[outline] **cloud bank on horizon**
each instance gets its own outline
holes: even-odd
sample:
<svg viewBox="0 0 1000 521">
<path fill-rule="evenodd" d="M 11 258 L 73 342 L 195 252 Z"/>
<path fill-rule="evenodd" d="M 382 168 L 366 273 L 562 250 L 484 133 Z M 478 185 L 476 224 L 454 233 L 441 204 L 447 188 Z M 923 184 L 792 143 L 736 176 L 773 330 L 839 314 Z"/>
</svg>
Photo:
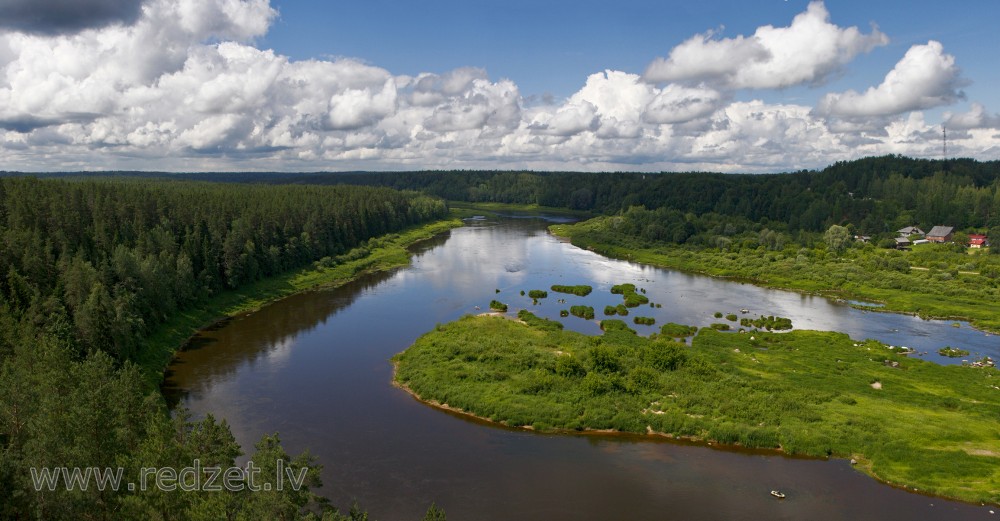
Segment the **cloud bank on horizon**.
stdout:
<svg viewBox="0 0 1000 521">
<path fill-rule="evenodd" d="M 253 45 L 279 16 L 267 0 L 158 0 L 111 2 L 104 0 L 12 0 L 0 8 L 0 170 L 127 169 L 160 170 L 288 170 L 514 168 L 577 170 L 649 170 L 785 171 L 823 166 L 839 160 L 884 153 L 936 158 L 940 152 L 940 126 L 926 123 L 923 111 L 948 106 L 966 97 L 961 88 L 969 84 L 954 59 L 937 40 L 912 46 L 879 84 L 862 91 L 826 92 L 815 106 L 737 100 L 740 93 L 803 86 L 819 88 L 846 71 L 855 57 L 887 44 L 890 38 L 874 26 L 868 30 L 833 25 L 823 1 L 814 1 L 786 27 L 761 26 L 751 35 L 723 38 L 710 31 L 692 36 L 650 63 L 642 74 L 609 69 L 591 74 L 577 92 L 560 102 L 539 102 L 523 95 L 512 81 L 491 79 L 485 70 L 474 66 L 407 77 L 352 58 L 295 60 Z M 1000 117 L 973 100 L 969 113 L 944 113 L 953 154 L 991 160 L 1000 156 Z"/>
</svg>

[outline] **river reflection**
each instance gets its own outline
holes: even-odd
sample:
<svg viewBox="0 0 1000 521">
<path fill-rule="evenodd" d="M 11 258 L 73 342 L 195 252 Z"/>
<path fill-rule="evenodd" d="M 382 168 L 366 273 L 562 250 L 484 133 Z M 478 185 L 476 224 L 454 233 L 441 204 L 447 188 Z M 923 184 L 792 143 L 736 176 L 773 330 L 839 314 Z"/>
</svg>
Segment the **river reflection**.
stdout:
<svg viewBox="0 0 1000 521">
<path fill-rule="evenodd" d="M 569 245 L 547 234 L 544 220 L 508 219 L 464 227 L 416 247 L 412 267 L 369 277 L 340 288 L 297 295 L 198 335 L 191 349 L 178 354 L 165 384 L 174 400 L 199 415 L 210 412 L 227 420 L 245 451 L 264 433 L 278 432 L 290 454 L 308 449 L 324 464 L 322 493 L 343 507 L 356 498 L 377 520 L 420 519 L 432 500 L 445 508 L 450 519 L 969 519 L 988 516 L 984 508 L 912 494 L 880 484 L 852 470 L 847 462 L 807 460 L 719 450 L 634 437 L 551 436 L 495 427 L 427 407 L 392 386 L 389 359 L 435 325 L 486 307 L 492 298 L 558 320 L 558 311 L 580 301 L 599 309 L 622 300 L 607 291 L 613 283 L 634 282 L 663 307 L 643 310 L 660 324 L 669 321 L 702 326 L 716 321 L 713 312 L 735 312 L 744 307 L 755 313 L 790 317 L 797 328 L 841 330 L 857 338 L 878 337 L 901 345 L 956 345 L 956 333 L 984 351 L 998 347 L 980 332 L 902 316 L 864 312 L 822 299 L 610 260 Z M 551 294 L 536 306 L 518 292 L 580 282 L 595 286 L 593 295 L 582 298 Z M 567 328 L 598 335 L 597 322 L 568 317 Z M 789 496 L 780 502 L 767 494 L 775 487 Z"/>
</svg>

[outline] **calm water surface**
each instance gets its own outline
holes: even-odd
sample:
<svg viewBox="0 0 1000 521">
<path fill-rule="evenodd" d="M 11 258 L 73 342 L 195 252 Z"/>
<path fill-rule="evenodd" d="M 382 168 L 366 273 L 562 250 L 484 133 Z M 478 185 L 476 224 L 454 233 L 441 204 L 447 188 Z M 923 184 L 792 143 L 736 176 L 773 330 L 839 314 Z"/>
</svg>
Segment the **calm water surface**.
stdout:
<svg viewBox="0 0 1000 521">
<path fill-rule="evenodd" d="M 322 493 L 344 508 L 355 498 L 378 520 L 418 520 L 432 501 L 443 507 L 451 520 L 780 519 L 991 519 L 988 509 L 902 491 L 879 483 L 852 470 L 847 462 L 800 459 L 731 451 L 631 437 L 553 436 L 495 427 L 427 407 L 392 385 L 389 359 L 435 325 L 487 307 L 492 298 L 558 320 L 558 311 L 578 302 L 593 305 L 599 314 L 604 305 L 622 302 L 607 291 L 613 283 L 634 282 L 663 308 L 637 308 L 633 313 L 701 327 L 715 321 L 714 311 L 789 316 L 796 328 L 839 330 L 859 339 L 870 337 L 931 352 L 925 358 L 948 363 L 934 352 L 945 344 L 1000 358 L 1000 341 L 968 326 L 858 310 L 828 300 L 610 260 L 572 246 L 545 233 L 546 221 L 535 219 L 504 219 L 460 228 L 420 245 L 411 267 L 366 278 L 334 290 L 297 295 L 202 333 L 170 366 L 164 392 L 198 416 L 209 412 L 227 420 L 246 451 L 265 433 L 279 432 L 286 449 L 294 455 L 308 448 L 324 466 Z M 535 307 L 519 290 L 547 289 L 551 284 L 591 284 L 595 291 L 586 298 L 553 294 Z M 597 323 L 569 316 L 566 327 L 599 335 Z M 767 494 L 777 487 L 789 498 L 778 502 Z M 655 327 L 634 326 L 646 335 Z"/>
</svg>

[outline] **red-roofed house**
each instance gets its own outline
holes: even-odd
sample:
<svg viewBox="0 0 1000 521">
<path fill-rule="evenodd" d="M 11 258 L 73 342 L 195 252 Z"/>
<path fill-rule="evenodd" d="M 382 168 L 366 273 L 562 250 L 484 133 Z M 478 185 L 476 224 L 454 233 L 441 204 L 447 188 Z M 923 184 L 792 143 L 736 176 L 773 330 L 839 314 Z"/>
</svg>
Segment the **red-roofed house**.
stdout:
<svg viewBox="0 0 1000 521">
<path fill-rule="evenodd" d="M 978 234 L 969 234 L 969 247 L 974 248 L 981 248 L 989 246 L 988 238 L 986 235 Z"/>
</svg>

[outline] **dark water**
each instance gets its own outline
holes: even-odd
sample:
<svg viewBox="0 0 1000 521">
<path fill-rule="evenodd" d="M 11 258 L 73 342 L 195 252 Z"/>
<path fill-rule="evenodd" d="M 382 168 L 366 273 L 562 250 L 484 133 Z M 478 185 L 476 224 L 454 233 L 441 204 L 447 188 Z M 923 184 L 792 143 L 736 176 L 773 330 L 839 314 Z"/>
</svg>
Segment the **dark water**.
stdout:
<svg viewBox="0 0 1000 521">
<path fill-rule="evenodd" d="M 322 493 L 343 507 L 355 498 L 379 520 L 418 520 L 432 501 L 443 507 L 451 520 L 524 519 L 608 520 L 625 519 L 990 519 L 987 508 L 927 497 L 886 486 L 852 470 L 847 462 L 810 460 L 731 451 L 631 437 L 553 436 L 499 428 L 427 407 L 392 385 L 389 359 L 435 325 L 486 307 L 492 298 L 551 317 L 575 302 L 585 302 L 599 311 L 622 298 L 607 291 L 613 283 L 634 282 L 663 308 L 638 308 L 631 313 L 700 326 L 715 322 L 714 311 L 739 314 L 740 310 L 791 317 L 796 327 L 845 331 L 856 338 L 875 337 L 892 343 L 930 350 L 948 344 L 996 356 L 1000 342 L 968 327 L 880 313 L 868 313 L 823 299 L 646 267 L 601 257 L 548 236 L 541 220 L 511 219 L 461 228 L 421 245 L 411 267 L 370 277 L 335 290 L 297 295 L 204 332 L 170 367 L 165 392 L 198 415 L 209 412 L 228 420 L 237 439 L 248 452 L 263 433 L 279 432 L 290 454 L 307 449 L 324 464 Z M 518 292 L 561 284 L 593 284 L 595 292 L 584 298 L 550 294 L 536 307 Z M 569 316 L 566 326 L 588 333 L 598 333 L 597 323 Z M 776 487 L 788 495 L 779 502 L 767 494 Z"/>
</svg>

